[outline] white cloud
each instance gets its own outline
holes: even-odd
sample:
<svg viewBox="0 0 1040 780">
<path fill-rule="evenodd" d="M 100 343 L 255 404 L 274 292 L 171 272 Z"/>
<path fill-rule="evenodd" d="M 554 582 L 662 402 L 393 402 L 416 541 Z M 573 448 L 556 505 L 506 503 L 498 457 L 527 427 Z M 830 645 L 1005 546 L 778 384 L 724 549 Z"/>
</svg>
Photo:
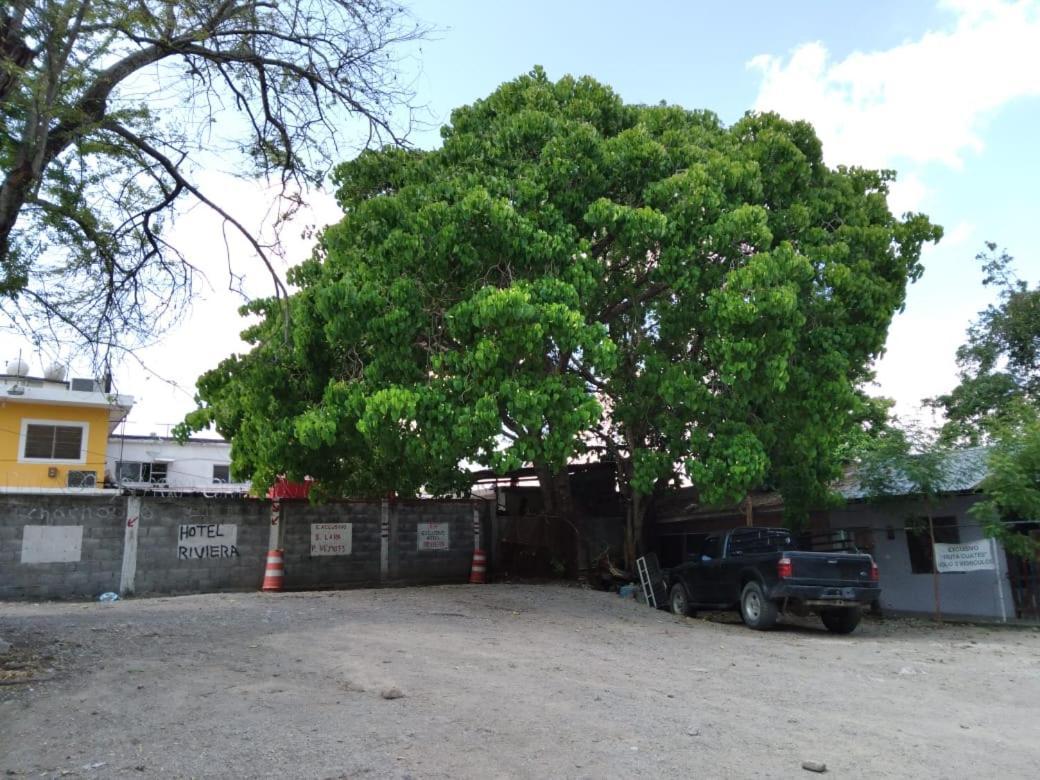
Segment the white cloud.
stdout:
<svg viewBox="0 0 1040 780">
<path fill-rule="evenodd" d="M 952 0 L 943 4 L 956 16 L 952 29 L 927 33 L 920 38 L 881 52 L 854 52 L 841 61 L 833 61 L 826 47 L 817 42 L 801 44 L 787 58 L 765 54 L 753 58 L 747 66 L 762 73 L 762 83 L 754 108 L 812 121 L 823 142 L 828 162 L 890 168 L 906 161 L 919 164 L 937 162 L 959 169 L 966 154 L 982 150 L 981 126 L 990 113 L 1014 99 L 1040 95 L 1040 2 L 973 2 L 969 0 Z"/>
<path fill-rule="evenodd" d="M 910 173 L 900 173 L 897 180 L 889 185 L 888 205 L 893 214 L 900 215 L 910 212 L 919 211 L 922 203 L 929 192 L 929 190 L 917 173 Z"/>
<path fill-rule="evenodd" d="M 974 238 L 975 232 L 975 225 L 969 222 L 959 222 L 946 232 L 943 238 L 943 243 L 947 248 L 961 246 L 966 244 Z"/>
</svg>

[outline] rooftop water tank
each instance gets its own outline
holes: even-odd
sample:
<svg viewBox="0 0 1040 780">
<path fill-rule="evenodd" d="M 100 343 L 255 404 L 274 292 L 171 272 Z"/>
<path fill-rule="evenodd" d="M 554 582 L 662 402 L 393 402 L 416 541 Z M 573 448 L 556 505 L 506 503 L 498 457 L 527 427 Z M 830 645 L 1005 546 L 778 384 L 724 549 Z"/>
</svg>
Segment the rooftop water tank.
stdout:
<svg viewBox="0 0 1040 780">
<path fill-rule="evenodd" d="M 58 362 L 48 366 L 44 372 L 44 378 L 49 381 L 60 382 L 64 381 L 66 374 L 66 367 Z"/>
<path fill-rule="evenodd" d="M 28 363 L 19 357 L 8 362 L 6 368 L 6 375 L 24 377 L 28 375 L 29 367 Z"/>
</svg>

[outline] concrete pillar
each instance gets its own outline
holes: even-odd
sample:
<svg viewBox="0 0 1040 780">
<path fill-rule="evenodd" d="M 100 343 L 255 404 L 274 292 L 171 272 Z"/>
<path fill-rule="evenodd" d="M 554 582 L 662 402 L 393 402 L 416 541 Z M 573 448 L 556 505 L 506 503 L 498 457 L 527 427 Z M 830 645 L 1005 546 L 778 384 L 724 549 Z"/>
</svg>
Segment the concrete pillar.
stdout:
<svg viewBox="0 0 1040 780">
<path fill-rule="evenodd" d="M 389 577 L 389 548 L 390 526 L 390 513 L 389 500 L 384 498 L 381 503 L 380 547 L 380 582 L 386 581 Z"/>
<path fill-rule="evenodd" d="M 269 541 L 268 550 L 280 549 L 281 532 L 282 522 L 282 506 L 280 500 L 275 500 L 271 502 L 270 513 L 270 520 Z"/>
<path fill-rule="evenodd" d="M 120 595 L 133 594 L 135 589 L 135 580 L 137 561 L 138 538 L 141 518 L 141 498 L 137 496 L 130 496 L 127 501 L 127 509 L 124 532 L 124 546 L 119 591 Z"/>
</svg>

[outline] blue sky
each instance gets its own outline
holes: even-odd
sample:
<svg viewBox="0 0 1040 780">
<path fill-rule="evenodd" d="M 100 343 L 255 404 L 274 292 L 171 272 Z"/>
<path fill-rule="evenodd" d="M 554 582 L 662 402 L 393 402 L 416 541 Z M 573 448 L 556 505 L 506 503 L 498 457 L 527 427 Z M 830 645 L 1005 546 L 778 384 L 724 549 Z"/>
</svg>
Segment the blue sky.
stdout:
<svg viewBox="0 0 1040 780">
<path fill-rule="evenodd" d="M 837 58 L 855 51 L 889 48 L 950 16 L 932 3 L 892 2 L 855 3 L 817 2 L 626 2 L 619 0 L 533 0 L 521 3 L 484 3 L 471 0 L 417 0 L 407 4 L 416 17 L 438 28 L 437 40 L 422 43 L 422 74 L 416 84 L 420 97 L 430 104 L 441 124 L 448 119 L 451 108 L 488 94 L 500 83 L 541 64 L 555 77 L 568 73 L 590 75 L 614 87 L 628 102 L 655 102 L 662 100 L 692 108 L 711 108 L 727 122 L 734 121 L 754 104 L 761 79 L 746 68 L 747 62 L 761 53 L 782 54 L 807 41 L 824 41 Z"/>
<path fill-rule="evenodd" d="M 540 64 L 553 77 L 588 74 L 612 86 L 627 102 L 666 102 L 714 111 L 730 123 L 752 108 L 810 120 L 822 138 L 827 162 L 897 168 L 901 178 L 891 199 L 895 211 L 920 210 L 945 227 L 948 237 L 926 253 L 924 278 L 910 289 L 906 311 L 894 321 L 885 357 L 879 362 L 877 392 L 897 399 L 901 414 L 913 416 L 921 398 L 949 390 L 955 383 L 954 353 L 971 318 L 990 301 L 973 258 L 985 240 L 995 240 L 1017 258 L 1019 274 L 1035 283 L 1040 279 L 1040 252 L 1033 245 L 1032 228 L 1040 216 L 1040 145 L 1035 140 L 1040 123 L 1040 1 L 943 0 L 939 2 L 644 2 L 569 0 L 487 3 L 474 0 L 404 0 L 417 18 L 437 28 L 430 39 L 404 53 L 402 78 L 411 80 L 427 126 L 411 136 L 417 146 L 435 146 L 452 109 L 489 94 L 500 84 Z M 139 397 L 127 432 L 164 431 L 190 408 L 195 377 L 241 346 L 231 325 L 236 300 L 227 293 L 220 225 L 207 214 L 193 209 L 176 222 L 172 239 L 204 267 L 210 261 L 212 287 L 203 290 L 190 320 L 142 358 L 152 373 L 130 364 L 119 373 L 120 391 Z M 263 190 L 212 173 L 207 184 L 224 189 L 243 221 L 263 231 L 266 212 Z M 236 248 L 239 273 L 250 268 L 249 288 L 264 295 L 270 285 L 243 247 Z M 337 209 L 328 197 L 318 196 L 302 222 L 323 224 L 337 219 Z M 288 233 L 287 263 L 303 259 L 309 246 Z"/>
</svg>

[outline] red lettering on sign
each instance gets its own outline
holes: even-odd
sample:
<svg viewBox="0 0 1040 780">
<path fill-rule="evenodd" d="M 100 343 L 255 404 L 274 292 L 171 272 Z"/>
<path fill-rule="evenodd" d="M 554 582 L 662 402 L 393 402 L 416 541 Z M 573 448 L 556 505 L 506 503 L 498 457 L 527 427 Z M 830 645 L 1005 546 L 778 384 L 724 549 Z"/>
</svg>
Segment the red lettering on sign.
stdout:
<svg viewBox="0 0 1040 780">
<path fill-rule="evenodd" d="M 128 518 L 127 522 L 127 526 L 128 528 L 132 528 L 136 525 L 138 518 L 134 517 L 130 518 Z"/>
</svg>

